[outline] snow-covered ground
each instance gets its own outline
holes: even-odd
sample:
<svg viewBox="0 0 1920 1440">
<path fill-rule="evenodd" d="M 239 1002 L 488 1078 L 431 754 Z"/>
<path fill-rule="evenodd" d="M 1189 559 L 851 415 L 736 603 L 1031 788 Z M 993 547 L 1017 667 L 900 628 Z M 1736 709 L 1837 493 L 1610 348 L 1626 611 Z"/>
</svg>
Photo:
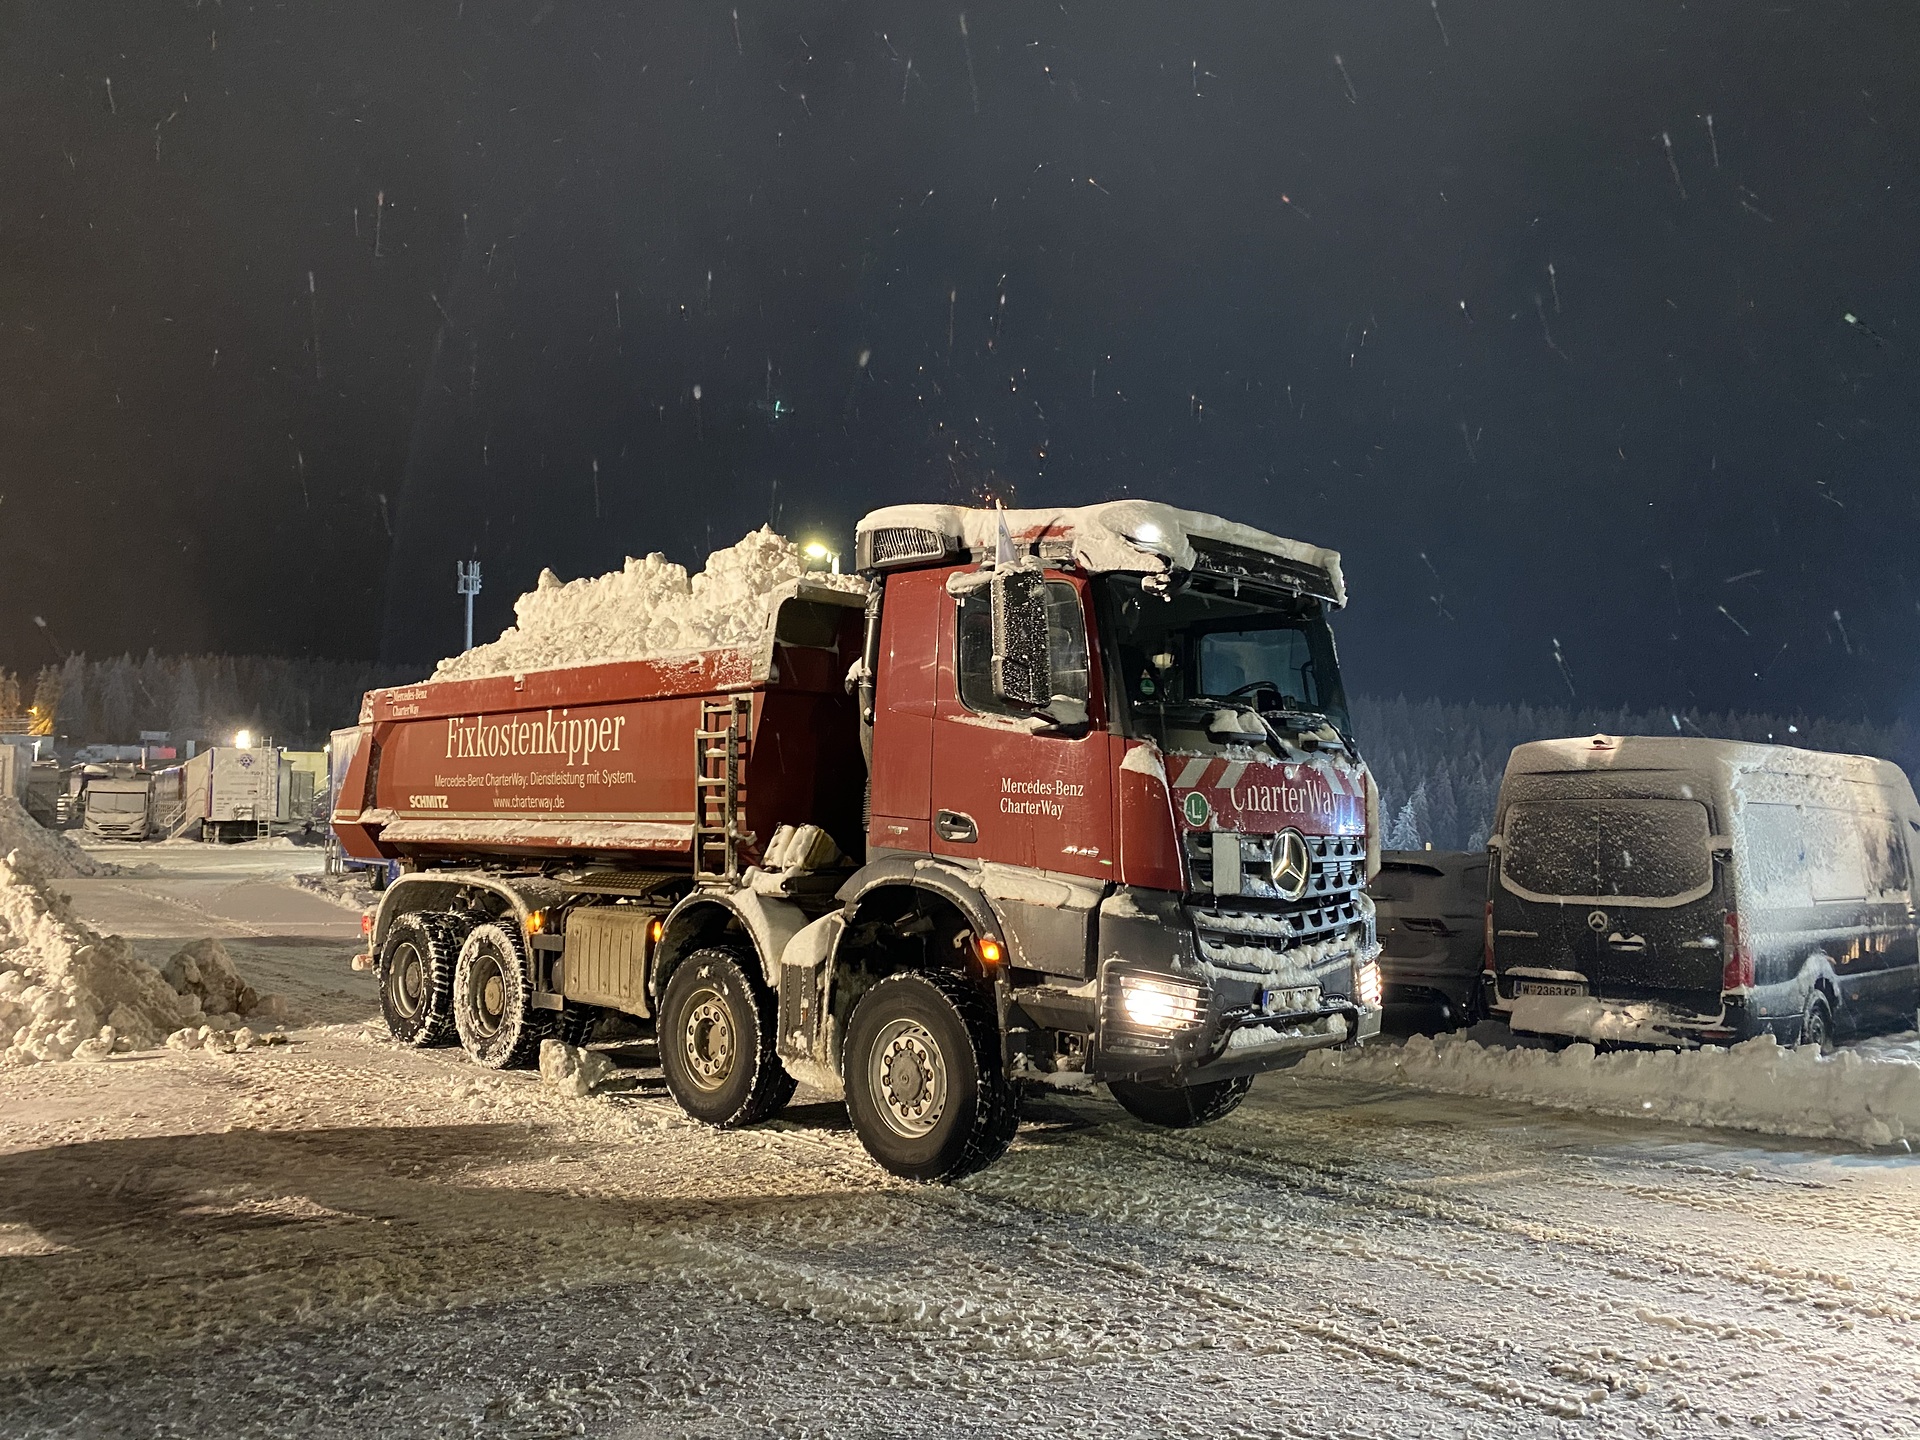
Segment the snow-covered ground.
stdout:
<svg viewBox="0 0 1920 1440">
<path fill-rule="evenodd" d="M 631 1091 L 579 1102 L 528 1075 L 480 1072 L 454 1051 L 404 1052 L 379 1036 L 370 979 L 347 969 L 354 915 L 295 888 L 256 856 L 194 850 L 173 870 L 62 885 L 93 924 L 114 912 L 160 949 L 221 928 L 250 982 L 288 997 L 294 1044 L 235 1055 L 159 1052 L 0 1074 L 0 1433 L 14 1435 L 991 1435 L 1032 1432 L 1116 1435 L 1881 1435 L 1912 1430 L 1920 1397 L 1911 1330 L 1920 1309 L 1920 1168 L 1906 1158 L 1293 1073 L 1263 1078 L 1238 1115 L 1199 1133 L 1147 1130 L 1098 1096 L 1046 1101 L 1003 1162 L 955 1189 L 908 1188 L 868 1164 L 837 1105 L 799 1102 L 758 1130 L 722 1135 L 689 1125 L 666 1098 L 644 1045 L 619 1055 L 639 1067 Z"/>
</svg>

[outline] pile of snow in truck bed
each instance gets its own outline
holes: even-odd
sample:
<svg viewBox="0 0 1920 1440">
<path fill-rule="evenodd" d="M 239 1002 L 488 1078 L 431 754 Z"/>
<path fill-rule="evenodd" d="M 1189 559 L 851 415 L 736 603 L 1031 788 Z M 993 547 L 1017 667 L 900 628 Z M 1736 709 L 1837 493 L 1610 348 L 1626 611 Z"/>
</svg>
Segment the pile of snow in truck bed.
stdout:
<svg viewBox="0 0 1920 1440">
<path fill-rule="evenodd" d="M 709 554 L 705 570 L 696 576 L 657 553 L 627 561 L 621 570 L 563 583 L 551 570 L 543 571 L 535 588 L 515 601 L 516 624 L 497 639 L 439 663 L 432 678 L 444 680 L 543 670 L 584 663 L 638 659 L 695 649 L 759 645 L 769 622 L 772 593 L 804 573 L 804 558 L 795 543 L 763 526 L 735 545 Z M 815 574 L 813 579 L 852 590 L 862 586 L 858 578 Z"/>
<path fill-rule="evenodd" d="M 112 873 L 112 867 L 97 862 L 64 834 L 41 826 L 14 797 L 0 793 L 0 855 L 17 852 L 24 868 L 44 879 L 87 878 Z"/>
<path fill-rule="evenodd" d="M 182 949 L 159 971 L 134 955 L 127 941 L 117 936 L 102 937 L 73 917 L 64 901 L 41 886 L 13 852 L 0 860 L 0 1068 L 69 1059 L 100 1059 L 118 1051 L 152 1048 L 182 1031 L 194 1035 L 197 1049 L 212 1035 L 224 1038 L 248 1027 L 243 1017 L 275 1021 L 284 1013 L 276 997 L 259 997 L 238 975 L 219 940 L 200 940 Z M 219 1039 L 205 1048 L 232 1048 Z"/>
<path fill-rule="evenodd" d="M 1414 1036 L 1402 1046 L 1375 1045 L 1353 1052 L 1318 1051 L 1305 1056 L 1295 1073 L 1382 1083 L 1599 1113 L 1880 1145 L 1920 1137 L 1920 1065 L 1894 1051 L 1841 1050 L 1823 1057 L 1814 1047 L 1784 1048 L 1767 1036 L 1727 1049 L 1617 1051 L 1603 1054 L 1583 1042 L 1558 1051 L 1487 1046 L 1458 1035 Z"/>
</svg>

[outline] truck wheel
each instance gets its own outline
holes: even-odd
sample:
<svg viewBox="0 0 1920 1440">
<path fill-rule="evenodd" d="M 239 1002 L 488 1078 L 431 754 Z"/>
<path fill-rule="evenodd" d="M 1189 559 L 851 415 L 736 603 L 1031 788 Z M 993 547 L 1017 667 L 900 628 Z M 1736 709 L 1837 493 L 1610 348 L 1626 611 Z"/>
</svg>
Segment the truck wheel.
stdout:
<svg viewBox="0 0 1920 1440">
<path fill-rule="evenodd" d="M 524 945 L 516 924 L 487 922 L 472 929 L 461 948 L 454 978 L 452 1012 L 461 1043 L 471 1059 L 492 1069 L 523 1068 L 535 1062 L 541 1040 L 553 1034 L 558 1015 L 532 1007 Z"/>
<path fill-rule="evenodd" d="M 446 1043 L 454 1037 L 452 998 L 455 971 L 460 948 L 458 934 L 445 917 L 414 911 L 394 918 L 380 954 L 377 975 L 382 1010 L 390 1035 L 399 1042 L 419 1048 Z"/>
<path fill-rule="evenodd" d="M 754 983 L 740 957 L 727 949 L 711 948 L 694 951 L 676 966 L 663 989 L 657 1032 L 659 1053 L 667 1087 L 690 1118 L 724 1129 L 755 1123 L 779 1111 L 791 1098 L 797 1086 L 776 1055 L 777 1007 L 775 997 L 763 986 Z"/>
<path fill-rule="evenodd" d="M 1190 1085 L 1181 1085 L 1168 1082 L 1110 1082 L 1109 1087 L 1114 1099 L 1133 1117 L 1147 1123 L 1171 1129 L 1193 1128 L 1223 1119 L 1241 1104 L 1252 1084 L 1252 1075 Z"/>
<path fill-rule="evenodd" d="M 939 973 L 900 973 L 882 980 L 863 996 L 850 1018 L 845 1049 L 846 1098 L 853 1126 L 869 1156 L 890 1173 L 914 1181 L 948 1183 L 981 1169 L 999 1158 L 1009 1146 L 1019 1123 L 1019 1096 L 1003 1072 L 994 1012 L 984 996 L 960 977 Z"/>
</svg>

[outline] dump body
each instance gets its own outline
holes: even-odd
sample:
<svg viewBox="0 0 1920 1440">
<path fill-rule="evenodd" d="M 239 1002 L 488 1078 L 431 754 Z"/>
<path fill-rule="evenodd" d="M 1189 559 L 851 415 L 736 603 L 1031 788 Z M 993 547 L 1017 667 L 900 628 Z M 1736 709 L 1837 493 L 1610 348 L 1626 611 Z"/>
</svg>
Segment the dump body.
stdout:
<svg viewBox="0 0 1920 1440">
<path fill-rule="evenodd" d="M 853 706 L 842 681 L 860 650 L 860 596 L 804 586 L 782 604 L 770 644 L 761 651 L 718 649 L 665 658 L 421 684 L 369 693 L 363 706 L 361 738 L 340 780 L 333 820 L 344 852 L 355 860 L 493 858 L 533 864 L 585 859 L 682 871 L 695 867 L 697 733 L 731 722 L 741 737 L 734 778 L 734 869 L 752 861 L 780 822 L 817 824 L 850 850 L 859 845 L 862 763 Z"/>
</svg>

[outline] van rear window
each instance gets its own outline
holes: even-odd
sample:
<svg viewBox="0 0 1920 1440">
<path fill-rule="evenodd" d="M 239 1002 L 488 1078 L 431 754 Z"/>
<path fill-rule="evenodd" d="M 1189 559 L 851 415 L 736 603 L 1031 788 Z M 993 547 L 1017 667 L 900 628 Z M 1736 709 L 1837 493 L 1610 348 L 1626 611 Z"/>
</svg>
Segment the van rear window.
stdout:
<svg viewBox="0 0 1920 1440">
<path fill-rule="evenodd" d="M 1708 888 L 1711 883 L 1710 825 L 1706 808 L 1697 802 L 1665 799 L 1588 799 L 1517 803 L 1511 807 L 1506 823 L 1502 867 L 1503 880 L 1514 888 L 1544 896 L 1666 900 Z"/>
</svg>

